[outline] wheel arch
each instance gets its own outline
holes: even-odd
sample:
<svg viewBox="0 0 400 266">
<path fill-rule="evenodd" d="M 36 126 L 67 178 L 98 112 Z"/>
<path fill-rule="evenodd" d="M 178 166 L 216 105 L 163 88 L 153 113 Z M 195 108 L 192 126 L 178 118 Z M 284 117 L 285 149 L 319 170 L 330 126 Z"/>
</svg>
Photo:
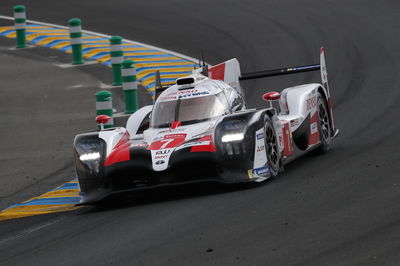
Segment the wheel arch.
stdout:
<svg viewBox="0 0 400 266">
<path fill-rule="evenodd" d="M 327 107 L 329 109 L 330 104 L 329 103 L 329 98 L 328 98 L 326 89 L 321 86 L 319 86 L 317 90 L 321 95 L 322 96 Z M 329 124 L 330 122 L 331 129 L 332 129 L 334 125 L 333 124 L 333 119 L 330 112 L 328 110 Z"/>
</svg>

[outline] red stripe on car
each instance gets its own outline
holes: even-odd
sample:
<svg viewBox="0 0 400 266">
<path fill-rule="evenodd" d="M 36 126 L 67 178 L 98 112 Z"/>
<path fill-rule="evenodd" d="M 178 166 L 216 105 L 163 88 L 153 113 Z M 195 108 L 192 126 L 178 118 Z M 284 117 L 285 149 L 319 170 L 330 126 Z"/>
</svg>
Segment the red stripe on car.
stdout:
<svg viewBox="0 0 400 266">
<path fill-rule="evenodd" d="M 130 147 L 129 143 L 127 143 L 119 145 L 119 147 L 113 150 L 110 155 L 106 158 L 105 162 L 105 166 L 109 166 L 113 164 L 121 162 L 130 160 Z"/>
<path fill-rule="evenodd" d="M 209 141 L 209 143 L 208 145 L 204 145 L 194 146 L 191 148 L 191 152 L 216 152 L 216 148 L 211 135 L 210 135 L 203 137 L 197 141 Z"/>
<path fill-rule="evenodd" d="M 128 142 L 130 137 L 130 136 L 127 130 L 117 144 L 116 144 L 111 153 L 106 159 L 105 162 L 105 166 L 109 166 L 116 163 L 130 160 L 130 155 L 129 148 L 130 146 Z"/>
</svg>

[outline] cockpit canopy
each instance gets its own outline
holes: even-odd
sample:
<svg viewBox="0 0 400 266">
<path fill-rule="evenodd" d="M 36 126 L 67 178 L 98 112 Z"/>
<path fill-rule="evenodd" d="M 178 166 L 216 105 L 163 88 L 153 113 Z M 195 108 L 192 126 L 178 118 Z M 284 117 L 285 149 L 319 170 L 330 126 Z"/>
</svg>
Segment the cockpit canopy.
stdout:
<svg viewBox="0 0 400 266">
<path fill-rule="evenodd" d="M 153 108 L 151 116 L 151 127 L 156 128 L 169 127 L 173 121 L 180 121 L 182 125 L 193 124 L 208 120 L 242 109 L 245 105 L 242 96 L 237 93 L 237 91 L 224 82 L 210 79 L 203 76 L 195 77 L 198 81 L 192 84 L 174 85 L 162 93 L 158 98 Z"/>
<path fill-rule="evenodd" d="M 208 120 L 229 113 L 229 106 L 226 98 L 223 92 L 200 97 L 180 98 L 168 101 L 157 101 L 153 108 L 151 124 L 153 128 L 169 127 L 172 121 L 180 121 L 183 125 L 196 123 Z"/>
</svg>

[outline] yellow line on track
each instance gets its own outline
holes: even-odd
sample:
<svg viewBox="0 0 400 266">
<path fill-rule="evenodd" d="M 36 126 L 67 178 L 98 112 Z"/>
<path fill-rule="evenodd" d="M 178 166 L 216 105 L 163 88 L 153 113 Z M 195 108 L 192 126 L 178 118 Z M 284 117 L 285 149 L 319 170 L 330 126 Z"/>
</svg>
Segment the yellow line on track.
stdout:
<svg viewBox="0 0 400 266">
<path fill-rule="evenodd" d="M 135 57 L 133 56 L 149 55 L 164 55 L 167 53 L 161 52 L 148 52 L 136 53 L 132 53 L 126 52 L 128 53 L 124 53 L 125 58 L 126 56 L 130 56 Z"/>
<path fill-rule="evenodd" d="M 58 33 L 69 34 L 69 31 L 68 30 L 64 30 L 60 29 L 56 30 L 45 29 L 41 30 L 36 29 L 36 30 L 28 28 L 26 30 L 27 33 L 31 32 L 44 34 L 47 33 L 51 34 Z"/>
<path fill-rule="evenodd" d="M 6 35 L 4 35 L 8 38 L 16 38 L 16 32 L 11 32 L 13 33 L 10 33 Z"/>
<path fill-rule="evenodd" d="M 27 206 L 19 206 L 11 208 L 5 211 L 0 213 L 0 221 L 2 221 L 10 219 L 20 218 L 24 217 L 50 213 L 70 211 L 78 209 L 82 207 L 78 207 L 73 204 L 65 204 L 61 205 L 49 205 Z"/>
<path fill-rule="evenodd" d="M 52 47 L 50 48 L 55 49 L 60 49 L 68 45 L 70 45 L 70 41 L 66 41 L 59 43 L 55 45 Z"/>
<path fill-rule="evenodd" d="M 79 191 L 76 189 L 66 189 L 64 190 L 54 190 L 46 193 L 36 198 L 48 198 L 65 197 L 79 197 Z"/>
<path fill-rule="evenodd" d="M 138 62 L 154 61 L 162 61 L 166 60 L 164 61 L 171 60 L 181 60 L 181 58 L 175 57 L 155 57 L 153 58 L 136 58 L 135 61 L 136 62 L 140 63 Z"/>
<path fill-rule="evenodd" d="M 86 54 L 92 56 L 100 52 L 108 52 L 110 51 L 109 48 L 97 48 L 99 49 L 94 49 L 92 50 L 88 53 Z M 123 48 L 123 51 L 135 51 L 148 50 L 148 48 L 144 47 L 140 47 L 138 48 Z M 87 46 L 90 47 L 97 47 L 93 45 L 94 46 Z M 86 48 L 88 47 L 84 47 L 82 48 Z M 102 46 L 100 45 L 99 45 L 100 47 Z"/>
</svg>

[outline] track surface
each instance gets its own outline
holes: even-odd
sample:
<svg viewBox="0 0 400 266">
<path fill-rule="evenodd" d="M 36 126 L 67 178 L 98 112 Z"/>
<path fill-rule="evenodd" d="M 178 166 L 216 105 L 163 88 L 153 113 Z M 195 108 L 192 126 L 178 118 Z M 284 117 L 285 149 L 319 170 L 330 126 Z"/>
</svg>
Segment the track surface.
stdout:
<svg viewBox="0 0 400 266">
<path fill-rule="evenodd" d="M 27 0 L 28 18 L 62 24 L 72 17 L 81 17 L 86 29 L 118 35 L 145 42 L 197 57 L 201 48 L 205 50 L 207 62 L 215 63 L 235 56 L 240 60 L 243 72 L 260 69 L 317 62 L 319 45 L 324 45 L 327 50 L 327 61 L 334 103 L 336 124 L 341 130 L 341 135 L 334 143 L 332 151 L 322 156 L 310 155 L 289 165 L 281 177 L 263 185 L 241 190 L 204 187 L 174 189 L 129 201 L 122 206 L 102 209 L 88 208 L 66 214 L 50 215 L 3 222 L 0 227 L 0 255 L 2 264 L 48 265 L 55 264 L 203 265 L 324 265 L 351 264 L 396 265 L 400 259 L 400 215 L 399 198 L 400 192 L 399 169 L 400 92 L 399 71 L 400 47 L 398 11 L 400 7 L 399 1 L 330 0 L 320 1 L 303 0 L 255 1 L 248 3 L 241 1 L 167 1 L 156 0 L 143 2 L 118 0 L 110 1 L 56 1 L 44 0 L 37 4 Z M 247 99 L 253 107 L 262 105 L 260 88 L 276 89 L 317 79 L 318 75 L 302 75 L 285 78 L 276 78 L 245 83 Z M 10 10 L 17 1 L 1 0 L 0 11 Z"/>
</svg>

